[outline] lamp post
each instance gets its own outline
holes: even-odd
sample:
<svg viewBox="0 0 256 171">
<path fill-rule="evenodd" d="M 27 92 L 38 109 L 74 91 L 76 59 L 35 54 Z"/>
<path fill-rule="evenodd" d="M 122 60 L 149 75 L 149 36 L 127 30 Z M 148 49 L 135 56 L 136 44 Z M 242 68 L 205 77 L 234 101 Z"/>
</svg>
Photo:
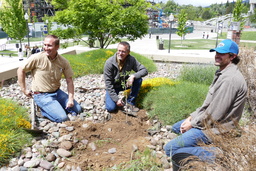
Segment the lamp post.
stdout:
<svg viewBox="0 0 256 171">
<path fill-rule="evenodd" d="M 28 41 L 28 45 L 30 48 L 29 37 L 29 30 L 28 21 L 29 17 L 27 13 L 25 13 L 24 17 L 27 23 L 27 33 L 28 31 L 27 35 Z"/>
<path fill-rule="evenodd" d="M 219 16 L 216 23 L 216 31 L 217 35 L 216 40 L 216 48 L 218 44 L 219 28 Z"/>
<path fill-rule="evenodd" d="M 47 31 L 46 29 L 47 33 L 48 34 L 49 34 L 48 31 L 48 18 L 46 21 L 46 27 Z"/>
<path fill-rule="evenodd" d="M 170 26 L 169 39 L 169 44 L 168 53 L 170 53 L 171 42 L 171 38 L 172 26 L 172 22 L 174 19 L 174 17 L 172 13 L 171 14 L 169 17 Z"/>
</svg>

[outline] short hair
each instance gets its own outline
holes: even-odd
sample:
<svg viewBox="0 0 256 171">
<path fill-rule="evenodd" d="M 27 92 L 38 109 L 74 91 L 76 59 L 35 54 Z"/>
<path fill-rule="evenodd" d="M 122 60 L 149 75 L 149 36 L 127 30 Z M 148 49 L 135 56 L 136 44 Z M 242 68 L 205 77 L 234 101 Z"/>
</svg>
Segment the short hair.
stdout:
<svg viewBox="0 0 256 171">
<path fill-rule="evenodd" d="M 126 46 L 129 51 L 130 51 L 130 44 L 128 42 L 124 41 L 120 42 L 119 45 L 121 45 Z"/>
<path fill-rule="evenodd" d="M 233 53 L 229 53 L 230 56 L 232 56 L 236 55 L 236 56 L 232 61 L 232 63 L 237 64 L 240 62 L 240 57 L 239 56 Z"/>
<path fill-rule="evenodd" d="M 60 42 L 59 38 L 55 35 L 47 35 L 45 38 L 45 39 L 48 38 L 56 39 L 54 41 L 55 45 L 59 45 L 60 43 Z"/>
</svg>

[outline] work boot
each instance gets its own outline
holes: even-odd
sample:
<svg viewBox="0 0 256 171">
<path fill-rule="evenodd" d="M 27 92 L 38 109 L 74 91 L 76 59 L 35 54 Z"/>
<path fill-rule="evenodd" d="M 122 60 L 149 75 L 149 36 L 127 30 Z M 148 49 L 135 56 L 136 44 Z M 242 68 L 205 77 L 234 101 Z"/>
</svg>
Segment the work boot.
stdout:
<svg viewBox="0 0 256 171">
<path fill-rule="evenodd" d="M 124 106 L 123 112 L 128 115 L 132 116 L 137 117 L 137 113 L 139 110 L 139 108 L 133 105 L 129 104 L 125 105 L 127 106 Z"/>
</svg>

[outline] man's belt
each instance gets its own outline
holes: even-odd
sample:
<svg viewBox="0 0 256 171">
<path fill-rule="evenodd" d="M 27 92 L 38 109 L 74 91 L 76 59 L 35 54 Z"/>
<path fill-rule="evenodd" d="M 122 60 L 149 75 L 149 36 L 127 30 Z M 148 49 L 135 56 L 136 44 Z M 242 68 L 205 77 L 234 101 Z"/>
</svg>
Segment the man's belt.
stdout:
<svg viewBox="0 0 256 171">
<path fill-rule="evenodd" d="M 57 91 L 51 92 L 33 92 L 33 94 L 37 94 L 48 93 L 55 93 L 60 89 L 55 90 Z"/>
</svg>

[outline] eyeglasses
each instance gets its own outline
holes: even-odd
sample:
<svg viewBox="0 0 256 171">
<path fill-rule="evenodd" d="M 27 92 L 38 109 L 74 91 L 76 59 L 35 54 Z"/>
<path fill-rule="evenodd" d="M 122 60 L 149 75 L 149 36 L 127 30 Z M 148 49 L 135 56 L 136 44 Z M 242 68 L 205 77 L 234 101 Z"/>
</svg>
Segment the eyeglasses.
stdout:
<svg viewBox="0 0 256 171">
<path fill-rule="evenodd" d="M 128 52 L 126 51 L 118 50 L 118 53 L 124 54 Z"/>
</svg>

